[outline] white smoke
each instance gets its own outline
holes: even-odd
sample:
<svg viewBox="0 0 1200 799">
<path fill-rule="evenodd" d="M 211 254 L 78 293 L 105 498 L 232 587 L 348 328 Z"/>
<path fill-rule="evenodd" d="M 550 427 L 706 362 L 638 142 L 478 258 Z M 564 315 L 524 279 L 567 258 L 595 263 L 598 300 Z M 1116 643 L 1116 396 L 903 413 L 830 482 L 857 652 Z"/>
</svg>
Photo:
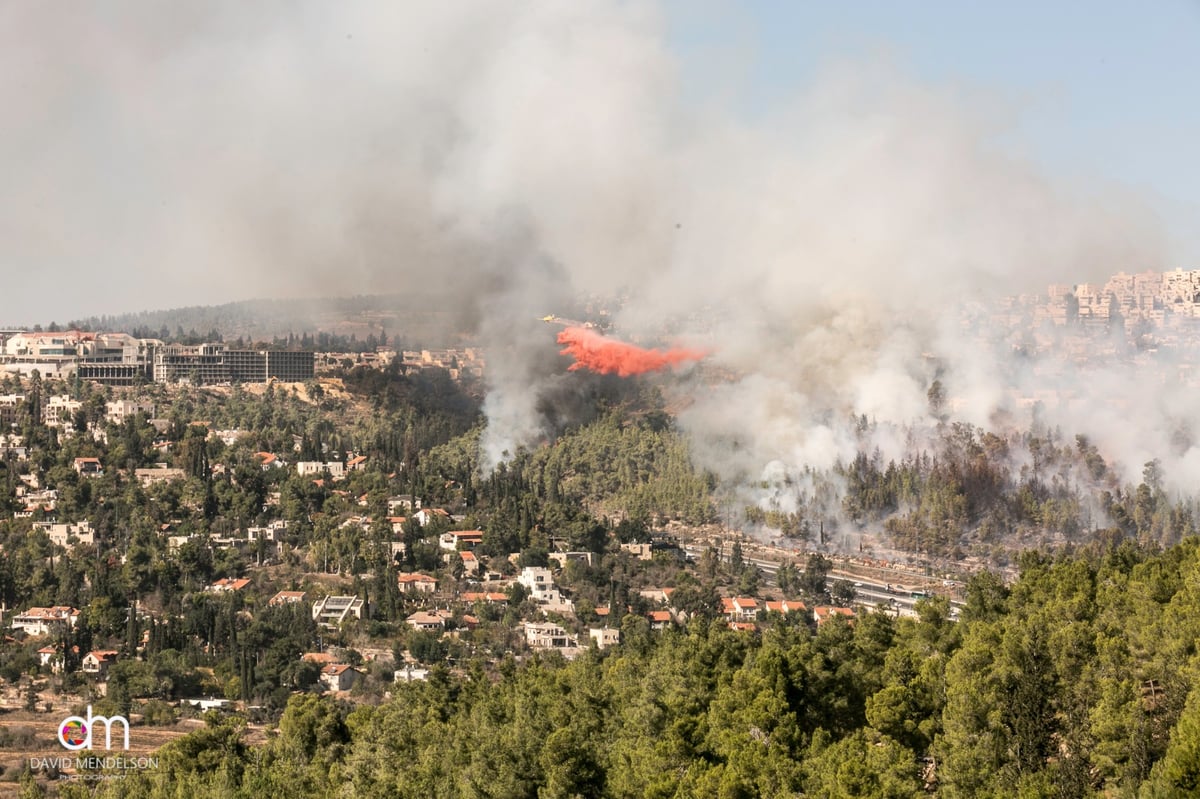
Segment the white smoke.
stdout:
<svg viewBox="0 0 1200 799">
<path fill-rule="evenodd" d="M 652 337 L 671 319 L 683 336 L 714 347 L 713 361 L 738 377 L 715 387 L 681 383 L 697 400 L 681 417 L 699 463 L 733 482 L 846 462 L 861 444 L 851 425 L 861 414 L 881 423 L 874 444 L 891 458 L 904 451 L 906 425 L 929 423 L 927 386 L 940 375 L 960 417 L 980 426 L 1021 412 L 1011 397 L 1038 393 L 1043 376 L 1002 346 L 985 348 L 962 332 L 958 310 L 964 302 L 1166 265 L 1156 224 L 1130 198 L 1108 186 L 1098 193 L 1050 180 L 997 142 L 1011 124 L 988 100 L 909 80 L 896 64 L 832 65 L 768 114 L 751 118 L 720 106 L 687 103 L 658 5 L 607 0 L 499 4 L 483 0 L 319 3 L 281 2 L 53 7 L 18 2 L 0 8 L 0 100 L 13 123 L 0 138 L 0 253 L 14 269 L 55 276 L 55 315 L 76 315 L 266 295 L 340 295 L 387 291 L 417 294 L 461 311 L 489 348 L 484 463 L 491 467 L 551 429 L 557 400 L 569 401 L 580 375 L 562 375 L 551 329 L 533 322 L 590 292 L 623 293 L 619 330 Z M 1200 455 L 1171 437 L 1180 425 L 1198 430 L 1195 410 L 1169 382 L 1148 389 L 1120 368 L 1057 379 L 1049 389 L 1079 398 L 1049 411 L 1066 427 L 1087 432 L 1136 472 L 1142 460 L 1175 452 L 1170 466 L 1195 477 Z M 37 307 L 42 290 L 14 281 L 0 301 L 3 316 Z"/>
</svg>

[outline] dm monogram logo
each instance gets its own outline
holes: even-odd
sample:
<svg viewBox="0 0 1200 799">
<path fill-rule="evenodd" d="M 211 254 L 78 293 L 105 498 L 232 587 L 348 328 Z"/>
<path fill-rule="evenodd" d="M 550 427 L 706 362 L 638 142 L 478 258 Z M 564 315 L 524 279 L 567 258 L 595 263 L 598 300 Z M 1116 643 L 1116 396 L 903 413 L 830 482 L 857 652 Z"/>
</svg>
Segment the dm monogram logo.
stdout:
<svg viewBox="0 0 1200 799">
<path fill-rule="evenodd" d="M 91 707 L 89 704 L 86 717 L 70 716 L 60 722 L 57 735 L 60 742 L 64 748 L 74 751 L 93 748 L 93 736 L 95 725 L 104 724 L 104 749 L 111 749 L 112 726 L 119 723 L 123 728 L 123 749 L 129 750 L 129 723 L 125 717 L 117 715 L 111 717 L 93 716 Z"/>
</svg>

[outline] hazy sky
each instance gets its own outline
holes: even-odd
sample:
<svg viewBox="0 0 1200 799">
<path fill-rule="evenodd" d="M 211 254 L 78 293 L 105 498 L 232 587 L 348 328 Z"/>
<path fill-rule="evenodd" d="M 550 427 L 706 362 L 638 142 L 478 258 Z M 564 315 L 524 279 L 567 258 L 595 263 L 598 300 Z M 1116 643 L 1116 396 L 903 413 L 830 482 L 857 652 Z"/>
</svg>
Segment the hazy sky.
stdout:
<svg viewBox="0 0 1200 799">
<path fill-rule="evenodd" d="M 605 114 L 613 107 L 644 127 L 634 156 L 653 166 L 679 119 L 712 119 L 712 115 L 657 112 L 657 104 L 709 110 L 770 129 L 772 116 L 838 66 L 867 64 L 934 90 L 989 118 L 992 143 L 1098 195 L 1125 188 L 1160 216 L 1173 266 L 1200 267 L 1200 237 L 1194 224 L 1200 205 L 1200 108 L 1194 81 L 1200 70 L 1200 4 L 1172 2 L 847 3 L 665 0 L 663 5 L 583 0 L 569 9 L 520 3 L 506 16 L 495 3 L 113 3 L 92 6 L 0 5 L 0 106 L 7 110 L 0 136 L 0 324 L 29 324 L 99 314 L 280 295 L 316 296 L 411 288 L 439 272 L 409 273 L 409 283 L 396 279 L 398 261 L 434 264 L 443 270 L 492 248 L 497 235 L 476 235 L 512 206 L 550 234 L 551 256 L 567 254 L 566 236 L 597 251 L 641 221 L 619 215 L 638 173 L 611 190 L 604 176 L 620 168 L 604 161 L 604 142 L 622 133 L 625 119 Z M 530 139 L 523 98 L 545 96 L 532 77 L 564 83 L 555 98 L 573 104 L 571 138 Z M 588 228 L 554 216 L 589 213 L 575 195 L 601 196 L 605 224 Z M 562 183 L 561 164 L 588 163 L 588 183 Z M 612 68 L 621 78 L 620 96 L 605 97 L 602 76 Z M 586 29 L 584 52 L 552 37 L 572 36 Z M 589 91 L 569 92 L 571 78 Z"/>
<path fill-rule="evenodd" d="M 1115 182 L 1134 189 L 1164 218 L 1179 267 L 1200 269 L 1200 85 L 1200 1 L 1164 0 L 1147 5 L 1118 0 L 1015 0 L 999 3 L 928 0 L 913 2 L 873 0 L 845 3 L 756 0 L 698 3 L 693 0 L 668 0 L 671 47 L 680 54 L 692 97 L 711 96 L 715 88 L 746 113 L 764 113 L 833 62 L 881 60 L 920 81 L 949 87 L 970 99 L 992 104 L 1009 133 L 998 140 L 1052 173 L 1101 184 Z"/>
</svg>

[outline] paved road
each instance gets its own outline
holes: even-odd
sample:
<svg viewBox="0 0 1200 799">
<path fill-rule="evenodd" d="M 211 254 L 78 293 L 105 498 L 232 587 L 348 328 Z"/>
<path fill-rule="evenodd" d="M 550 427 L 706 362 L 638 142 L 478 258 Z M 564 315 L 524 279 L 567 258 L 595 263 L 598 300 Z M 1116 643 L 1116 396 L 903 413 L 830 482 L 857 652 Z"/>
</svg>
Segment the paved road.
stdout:
<svg viewBox="0 0 1200 799">
<path fill-rule="evenodd" d="M 827 587 L 836 582 L 843 581 L 849 582 L 854 586 L 857 601 L 867 605 L 887 604 L 900 611 L 912 611 L 915 605 L 925 594 L 917 592 L 915 596 L 912 589 L 899 584 L 880 583 L 839 574 L 830 574 L 826 580 Z M 743 556 L 744 561 L 755 565 L 763 575 L 766 582 L 776 586 L 776 576 L 780 565 L 777 561 L 751 556 Z M 708 548 L 695 545 L 684 545 L 685 554 L 697 559 Z M 964 605 L 961 601 L 950 599 L 954 614 Z M 722 560 L 728 560 L 728 555 L 722 554 Z M 798 566 L 798 570 L 802 573 L 803 569 Z"/>
</svg>

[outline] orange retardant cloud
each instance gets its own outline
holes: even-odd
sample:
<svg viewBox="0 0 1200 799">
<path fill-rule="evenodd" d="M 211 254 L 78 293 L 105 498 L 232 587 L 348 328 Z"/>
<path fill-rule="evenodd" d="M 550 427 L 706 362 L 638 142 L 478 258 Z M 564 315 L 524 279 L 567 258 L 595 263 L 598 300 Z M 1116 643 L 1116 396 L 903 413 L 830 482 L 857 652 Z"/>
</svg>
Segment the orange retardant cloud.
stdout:
<svg viewBox="0 0 1200 799">
<path fill-rule="evenodd" d="M 580 327 L 569 327 L 558 333 L 557 342 L 565 347 L 559 354 L 572 356 L 576 362 L 569 367 L 571 371 L 585 369 L 602 374 L 614 374 L 625 377 L 661 370 L 686 362 L 700 360 L 708 354 L 703 350 L 672 348 L 664 350 L 646 349 L 624 342 L 605 337 L 589 329 Z"/>
</svg>

